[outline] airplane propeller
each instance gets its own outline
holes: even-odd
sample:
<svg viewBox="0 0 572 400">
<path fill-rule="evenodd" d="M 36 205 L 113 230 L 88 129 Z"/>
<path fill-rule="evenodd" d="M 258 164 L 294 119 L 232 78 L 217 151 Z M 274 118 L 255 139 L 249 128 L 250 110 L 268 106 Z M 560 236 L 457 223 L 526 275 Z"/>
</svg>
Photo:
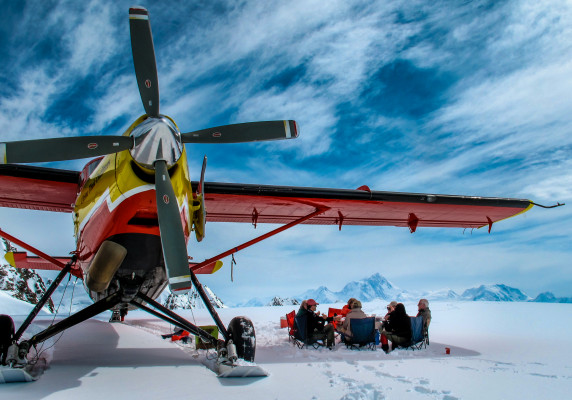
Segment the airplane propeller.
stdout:
<svg viewBox="0 0 572 400">
<path fill-rule="evenodd" d="M 120 136 L 83 136 L 79 137 L 69 137 L 20 141 L 0 143 L 0 164 L 5 163 L 23 163 L 46 162 L 61 161 L 85 158 L 90 158 L 114 153 L 132 148 L 134 142 L 132 137 Z"/>
<path fill-rule="evenodd" d="M 187 133 L 182 133 L 181 138 L 183 143 L 237 143 L 276 140 L 296 138 L 298 135 L 298 128 L 296 122 L 292 120 L 288 121 L 267 121 L 233 124 L 210 128 Z"/>
<path fill-rule="evenodd" d="M 157 210 L 164 260 L 169 279 L 169 284 L 172 291 L 184 291 L 190 288 L 190 279 L 188 259 L 184 234 L 181 222 L 181 218 L 176 197 L 173 188 L 168 172 L 167 165 L 164 160 L 159 160 L 155 162 L 155 181 Z"/>
<path fill-rule="evenodd" d="M 133 58 L 137 82 L 140 94 L 146 113 L 150 117 L 159 117 L 159 88 L 155 54 L 153 41 L 149 19 L 148 11 L 144 8 L 132 7 L 129 11 L 130 32 Z"/>
</svg>

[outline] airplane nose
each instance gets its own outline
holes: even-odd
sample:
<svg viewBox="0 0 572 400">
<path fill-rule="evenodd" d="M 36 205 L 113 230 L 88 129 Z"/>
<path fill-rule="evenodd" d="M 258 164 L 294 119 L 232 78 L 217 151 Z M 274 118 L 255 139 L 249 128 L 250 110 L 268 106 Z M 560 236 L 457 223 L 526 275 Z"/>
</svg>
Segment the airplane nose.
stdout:
<svg viewBox="0 0 572 400">
<path fill-rule="evenodd" d="M 159 160 L 165 161 L 168 168 L 172 166 L 178 161 L 182 154 L 183 146 L 180 133 L 175 124 L 168 117 L 162 116 L 158 118 L 149 118 L 145 120 L 133 129 L 131 135 L 134 139 L 134 147 L 129 151 L 136 163 L 142 167 L 150 170 L 154 170 L 154 163 Z"/>
</svg>

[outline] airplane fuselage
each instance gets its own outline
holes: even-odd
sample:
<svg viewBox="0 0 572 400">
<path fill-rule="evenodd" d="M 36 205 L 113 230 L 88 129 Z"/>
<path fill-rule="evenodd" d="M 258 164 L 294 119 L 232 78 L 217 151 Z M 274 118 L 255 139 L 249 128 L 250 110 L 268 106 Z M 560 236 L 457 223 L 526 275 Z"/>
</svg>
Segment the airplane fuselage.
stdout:
<svg viewBox="0 0 572 400">
<path fill-rule="evenodd" d="M 154 172 L 152 166 L 140 161 L 145 153 L 166 152 L 164 135 L 155 135 L 145 127 L 141 133 L 140 127 L 146 123 L 146 117 L 141 117 L 125 132 L 123 136 L 134 136 L 135 143 L 145 141 L 145 146 L 136 147 L 131 151 L 123 151 L 95 159 L 86 165 L 80 174 L 80 186 L 74 209 L 74 234 L 76 238 L 78 261 L 85 277 L 95 272 L 91 268 L 103 268 L 93 262 L 96 255 L 105 241 L 109 241 L 119 244 L 127 250 L 127 254 L 105 290 L 95 291 L 87 285 L 91 298 L 97 300 L 116 291 L 121 287 L 124 290 L 139 290 L 153 298 L 159 295 L 166 285 L 167 281 L 161 246 L 161 239 L 157 213 Z M 193 196 L 184 146 L 180 145 L 180 154 L 173 156 L 171 149 L 165 158 L 171 156 L 169 172 L 178 205 L 186 244 L 192 228 L 191 212 L 189 206 L 193 200 Z"/>
</svg>

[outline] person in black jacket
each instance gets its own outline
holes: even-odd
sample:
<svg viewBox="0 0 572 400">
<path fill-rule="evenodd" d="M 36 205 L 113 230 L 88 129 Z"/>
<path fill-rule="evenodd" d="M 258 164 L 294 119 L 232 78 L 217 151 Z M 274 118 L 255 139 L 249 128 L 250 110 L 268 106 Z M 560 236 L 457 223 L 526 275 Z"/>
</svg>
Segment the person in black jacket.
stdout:
<svg viewBox="0 0 572 400">
<path fill-rule="evenodd" d="M 332 324 L 327 324 L 325 323 L 333 321 L 334 317 L 327 317 L 324 315 L 320 315 L 320 312 L 316 313 L 316 309 L 318 304 L 314 299 L 308 299 L 306 302 L 306 308 L 301 307 L 296 317 L 304 315 L 307 317 L 306 326 L 307 338 L 314 342 L 318 340 L 324 340 L 327 347 L 331 349 L 334 344 L 334 329 Z"/>
<path fill-rule="evenodd" d="M 380 340 L 382 344 L 382 348 L 387 354 L 389 350 L 388 340 L 392 342 L 392 350 L 401 345 L 407 345 L 410 343 L 412 334 L 410 318 L 407 314 L 404 306 L 402 303 L 398 303 L 390 314 L 388 321 L 384 328 L 380 334 Z"/>
</svg>

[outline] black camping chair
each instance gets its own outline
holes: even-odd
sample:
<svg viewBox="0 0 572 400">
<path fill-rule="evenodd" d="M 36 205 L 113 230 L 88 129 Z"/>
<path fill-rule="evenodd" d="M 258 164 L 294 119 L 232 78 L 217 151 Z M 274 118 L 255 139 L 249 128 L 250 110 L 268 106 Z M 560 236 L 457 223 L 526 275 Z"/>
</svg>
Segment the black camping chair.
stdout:
<svg viewBox="0 0 572 400">
<path fill-rule="evenodd" d="M 349 337 L 345 337 L 345 342 L 347 348 L 356 349 L 366 348 L 372 350 L 376 350 L 375 337 L 375 317 L 366 317 L 368 318 L 356 319 L 350 319 L 350 330 L 353 336 Z"/>
</svg>

